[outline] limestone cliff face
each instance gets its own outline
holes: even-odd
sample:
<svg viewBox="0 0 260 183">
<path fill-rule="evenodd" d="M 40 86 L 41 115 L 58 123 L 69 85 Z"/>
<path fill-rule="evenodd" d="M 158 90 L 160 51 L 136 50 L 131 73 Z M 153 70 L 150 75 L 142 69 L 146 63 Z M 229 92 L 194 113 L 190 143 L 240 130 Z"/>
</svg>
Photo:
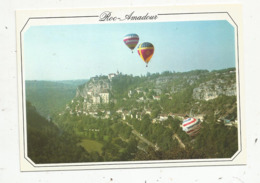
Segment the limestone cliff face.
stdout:
<svg viewBox="0 0 260 183">
<path fill-rule="evenodd" d="M 78 88 L 77 87 L 76 93 L 76 97 L 78 97 L 80 96 L 84 98 L 88 98 L 90 96 L 96 96 L 101 94 L 99 93 L 107 93 L 109 92 L 111 88 L 110 85 L 110 81 L 108 79 L 104 78 L 99 78 L 95 77 L 97 78 L 91 78 L 91 80 L 82 86 Z"/>
<path fill-rule="evenodd" d="M 91 80 L 85 84 L 77 88 L 76 93 L 76 97 L 82 97 L 87 101 L 93 104 L 108 103 L 109 103 L 109 97 L 111 88 L 110 86 L 110 82 L 107 78 L 97 77 L 93 77 L 95 78 L 91 78 Z"/>
<path fill-rule="evenodd" d="M 208 101 L 209 100 L 214 99 L 221 95 L 232 96 L 236 96 L 236 83 L 234 79 L 232 80 L 215 79 L 207 82 L 203 83 L 200 84 L 199 87 L 193 89 L 193 98 L 196 99 L 200 100 L 204 100 Z"/>
<path fill-rule="evenodd" d="M 225 69 L 227 70 L 213 71 L 210 72 L 202 70 L 194 71 L 183 73 L 168 73 L 166 76 L 162 74 L 157 74 L 152 76 L 142 77 L 137 77 L 122 75 L 115 75 L 113 79 L 106 76 L 93 77 L 86 83 L 78 87 L 76 91 L 76 97 L 66 106 L 66 110 L 71 114 L 83 115 L 92 115 L 97 117 L 97 111 L 102 117 L 109 116 L 109 112 L 112 112 L 107 108 L 111 106 L 105 104 L 110 104 L 117 107 L 113 112 L 122 108 L 128 108 L 128 104 L 133 105 L 133 109 L 137 107 L 141 104 L 145 109 L 158 103 L 166 106 L 164 111 L 169 111 L 167 102 L 172 102 L 175 106 L 175 102 L 181 104 L 182 100 L 187 99 L 194 102 L 194 109 L 193 113 L 202 114 L 201 112 L 205 111 L 204 107 L 199 105 L 206 105 L 212 102 L 199 102 L 196 100 L 203 100 L 208 101 L 217 98 L 222 95 L 231 96 L 237 96 L 236 83 L 236 73 L 235 69 Z M 227 116 L 225 109 L 217 109 L 218 114 L 224 110 L 221 115 L 223 116 Z M 182 113 L 191 112 L 185 108 Z M 123 84 L 128 82 L 129 86 L 123 85 Z M 229 99 L 234 99 L 234 97 L 226 97 Z M 178 96 L 181 100 L 176 100 Z M 116 95 L 119 93 L 121 94 L 122 91 L 122 95 Z M 235 103 L 231 105 L 235 107 Z M 236 113 L 232 112 L 228 111 L 228 113 Z M 121 85 L 126 88 L 120 87 Z M 191 100 L 192 98 L 196 101 Z"/>
</svg>

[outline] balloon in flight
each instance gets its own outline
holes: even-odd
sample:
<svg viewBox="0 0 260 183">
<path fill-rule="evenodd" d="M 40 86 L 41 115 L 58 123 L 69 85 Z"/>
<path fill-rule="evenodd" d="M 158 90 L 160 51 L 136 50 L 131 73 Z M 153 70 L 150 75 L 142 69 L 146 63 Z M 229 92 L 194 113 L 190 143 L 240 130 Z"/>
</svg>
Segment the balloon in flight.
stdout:
<svg viewBox="0 0 260 183">
<path fill-rule="evenodd" d="M 137 50 L 139 55 L 144 62 L 146 63 L 146 68 L 148 64 L 152 57 L 154 53 L 154 48 L 153 44 L 152 44 L 148 42 L 143 42 L 145 43 L 141 43 L 138 47 Z"/>
<path fill-rule="evenodd" d="M 182 130 L 186 132 L 189 136 L 193 136 L 197 134 L 199 132 L 200 128 L 200 123 L 201 125 L 200 119 L 192 118 L 186 118 L 182 123 Z"/>
<path fill-rule="evenodd" d="M 123 39 L 124 42 L 128 47 L 129 48 L 132 50 L 132 53 L 134 48 L 135 48 L 139 41 L 139 36 L 136 34 L 127 34 Z"/>
</svg>

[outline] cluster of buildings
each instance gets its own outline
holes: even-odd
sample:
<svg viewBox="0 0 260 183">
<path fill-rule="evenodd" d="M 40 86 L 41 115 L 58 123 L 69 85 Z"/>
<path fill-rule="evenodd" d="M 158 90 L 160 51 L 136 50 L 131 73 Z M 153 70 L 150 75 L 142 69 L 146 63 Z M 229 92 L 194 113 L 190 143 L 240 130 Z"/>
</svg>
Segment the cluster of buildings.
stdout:
<svg viewBox="0 0 260 183">
<path fill-rule="evenodd" d="M 103 91 L 95 95 L 90 95 L 89 97 L 93 98 L 92 99 L 92 104 L 102 104 L 100 103 L 108 104 L 109 102 L 109 91 Z M 85 101 L 87 101 L 86 99 Z"/>
<path fill-rule="evenodd" d="M 231 126 L 229 127 L 233 126 L 237 127 L 238 121 L 237 119 L 233 120 L 228 119 L 224 118 L 221 118 L 217 120 L 219 123 L 224 123 L 225 126 Z"/>
<path fill-rule="evenodd" d="M 72 115 L 76 115 L 78 116 L 82 115 L 91 116 L 95 118 L 107 119 L 111 117 L 110 116 L 111 112 L 109 110 L 105 110 L 94 108 L 94 107 L 90 105 L 86 106 L 87 103 L 80 104 L 82 103 L 78 100 L 74 101 L 73 99 L 71 102 L 72 105 L 74 103 L 73 107 L 68 105 L 67 104 L 66 109 Z M 61 113 L 58 115 L 62 115 Z"/>
<path fill-rule="evenodd" d="M 104 119 L 107 119 L 111 117 L 111 112 L 98 109 L 98 104 L 108 104 L 111 100 L 110 96 L 111 86 L 111 81 L 120 73 L 119 72 L 115 73 L 111 73 L 106 76 L 92 77 L 90 80 L 84 87 L 81 91 L 80 95 L 82 96 L 84 100 L 80 107 L 78 102 L 73 110 L 70 109 L 70 114 L 85 115 L 90 115 L 94 117 L 100 117 Z M 137 102 L 144 102 L 148 100 L 150 101 L 152 100 L 157 101 L 161 100 L 162 91 L 159 87 L 151 89 L 144 89 L 141 87 L 133 89 L 128 91 L 128 97 L 136 99 Z M 152 112 L 150 109 L 144 109 L 140 112 L 135 109 L 128 111 L 119 109 L 115 112 L 124 120 L 128 120 L 126 118 L 142 120 L 143 116 L 147 114 L 151 116 Z M 166 120 L 170 117 L 177 117 L 182 120 L 185 118 L 184 115 L 179 115 L 171 113 L 161 113 L 156 118 L 152 119 L 152 123 L 161 123 Z M 168 76 L 163 78 L 159 78 L 155 81 L 161 84 L 161 83 L 165 83 L 169 80 Z M 229 126 L 237 124 L 235 121 L 228 121 L 226 119 L 225 125 Z M 169 97 L 169 99 L 172 99 L 170 93 L 165 93 L 164 95 Z M 195 116 L 202 120 L 203 122 L 203 116 Z M 127 98 L 122 99 L 127 101 Z M 72 99 L 72 103 L 74 102 Z"/>
<path fill-rule="evenodd" d="M 118 109 L 116 112 L 117 114 L 121 116 L 122 120 L 127 120 L 127 118 L 133 119 L 134 118 L 138 120 L 142 120 L 145 114 L 146 115 L 152 115 L 152 110 L 150 109 L 145 109 L 141 112 L 136 109 L 131 110 L 129 111 L 121 109 Z M 174 118 L 176 117 L 182 120 L 185 118 L 185 115 L 177 114 L 174 115 L 171 111 L 170 113 L 162 113 L 157 116 L 157 117 L 152 119 L 152 123 L 162 123 L 162 122 L 167 120 L 170 117 Z M 200 117 L 204 118 L 201 116 L 200 116 Z"/>
<path fill-rule="evenodd" d="M 76 98 L 77 97 L 82 97 L 83 101 L 80 100 L 82 99 L 76 99 L 71 101 L 71 104 L 66 106 L 66 110 L 68 110 L 71 115 L 76 114 L 77 116 L 82 115 L 89 115 L 96 118 L 100 117 L 103 119 L 108 119 L 110 116 L 110 111 L 100 110 L 98 109 L 98 105 L 101 104 L 108 104 L 110 101 L 110 95 L 111 85 L 110 83 L 114 77 L 115 77 L 120 73 L 118 72 L 116 73 L 112 73 L 107 76 L 100 76 L 92 77 L 89 82 L 82 87 L 82 88 L 77 90 Z"/>
<path fill-rule="evenodd" d="M 143 89 L 141 88 L 137 88 L 133 90 L 129 90 L 128 93 L 128 97 L 131 98 L 136 94 L 140 96 L 136 98 L 136 101 L 139 102 L 143 102 L 148 101 L 155 100 L 159 101 L 160 99 L 161 89 L 149 89 L 149 92 L 153 91 L 154 93 L 154 95 L 152 95 L 152 99 L 148 98 L 147 97 L 147 92 L 143 91 Z"/>
<path fill-rule="evenodd" d="M 89 82 L 87 90 L 88 90 L 87 94 L 88 95 L 83 98 L 89 98 L 93 100 L 90 100 L 90 103 L 95 104 L 99 104 L 103 103 L 104 104 L 108 104 L 110 100 L 110 92 L 111 88 L 110 83 L 114 77 L 116 77 L 119 73 L 119 71 L 116 72 L 118 73 L 111 73 L 107 75 L 107 78 L 103 78 L 95 77 L 91 78 L 91 81 Z M 86 102 L 85 100 L 84 102 Z"/>
</svg>

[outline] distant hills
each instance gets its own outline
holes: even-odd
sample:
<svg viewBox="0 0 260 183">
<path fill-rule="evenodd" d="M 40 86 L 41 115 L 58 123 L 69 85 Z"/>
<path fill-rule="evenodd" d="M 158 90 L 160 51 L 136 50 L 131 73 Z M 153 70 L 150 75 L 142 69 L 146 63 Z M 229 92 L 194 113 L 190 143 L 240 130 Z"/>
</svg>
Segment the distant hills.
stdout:
<svg viewBox="0 0 260 183">
<path fill-rule="evenodd" d="M 25 81 L 26 96 L 26 100 L 31 102 L 37 109 L 40 114 L 46 117 L 50 117 L 51 116 L 55 113 L 63 109 L 66 104 L 67 103 L 75 96 L 75 92 L 78 86 L 88 81 L 89 80 L 73 80 L 55 81 L 51 81 L 31 80 L 30 80 Z"/>
</svg>

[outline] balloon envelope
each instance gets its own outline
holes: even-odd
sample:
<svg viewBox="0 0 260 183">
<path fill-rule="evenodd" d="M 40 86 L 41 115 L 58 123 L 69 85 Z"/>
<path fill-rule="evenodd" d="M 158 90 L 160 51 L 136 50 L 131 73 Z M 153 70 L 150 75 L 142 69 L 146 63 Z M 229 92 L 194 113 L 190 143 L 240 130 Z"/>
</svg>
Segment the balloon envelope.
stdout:
<svg viewBox="0 0 260 183">
<path fill-rule="evenodd" d="M 123 40 L 126 45 L 132 50 L 135 48 L 139 41 L 139 36 L 136 34 L 127 34 L 124 38 Z"/>
<path fill-rule="evenodd" d="M 182 123 L 182 127 L 183 131 L 185 131 L 188 135 L 192 136 L 197 134 L 199 132 L 200 126 L 200 119 L 192 118 L 189 118 L 185 119 Z"/>
<path fill-rule="evenodd" d="M 154 47 L 151 43 L 147 42 L 143 42 L 145 43 L 141 43 L 138 47 L 138 51 L 137 49 L 139 55 L 142 59 L 142 60 L 148 64 L 148 63 L 152 57 L 154 53 Z"/>
</svg>

